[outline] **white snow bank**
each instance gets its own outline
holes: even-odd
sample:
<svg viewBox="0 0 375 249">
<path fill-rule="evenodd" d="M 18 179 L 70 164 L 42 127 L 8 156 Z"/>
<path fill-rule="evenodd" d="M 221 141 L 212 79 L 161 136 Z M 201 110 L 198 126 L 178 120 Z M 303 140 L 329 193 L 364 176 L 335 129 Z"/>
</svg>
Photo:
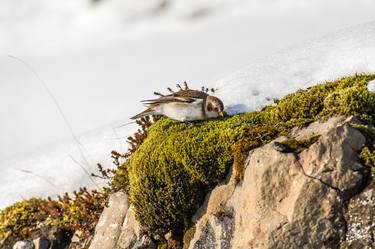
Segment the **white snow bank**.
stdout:
<svg viewBox="0 0 375 249">
<path fill-rule="evenodd" d="M 368 91 L 373 92 L 375 92 L 375 80 L 374 80 L 370 82 L 369 81 L 368 87 Z"/>
<path fill-rule="evenodd" d="M 1 161 L 0 164 L 7 167 L 1 168 L 0 181 L 0 208 L 7 206 L 16 201 L 33 197 L 41 197 L 61 195 L 66 192 L 70 192 L 84 186 L 89 188 L 93 188 L 105 185 L 104 181 L 98 178 L 90 177 L 91 173 L 98 173 L 96 166 L 97 162 L 101 164 L 106 168 L 110 168 L 114 167 L 111 156 L 111 150 L 122 152 L 127 150 L 124 142 L 128 134 L 132 134 L 135 130 L 135 126 L 131 125 L 121 128 L 115 128 L 122 123 L 117 123 L 106 127 L 102 127 L 79 136 L 78 137 L 81 146 L 71 139 L 59 141 L 31 152 L 30 155 L 17 155 L 12 159 Z"/>
<path fill-rule="evenodd" d="M 273 98 L 280 98 L 299 89 L 308 87 L 317 83 L 335 79 L 355 73 L 375 73 L 375 22 L 370 23 L 349 28 L 313 41 L 302 44 L 298 47 L 292 48 L 276 54 L 242 69 L 216 82 L 217 94 L 222 99 L 226 106 L 227 110 L 229 114 L 257 110 L 271 103 Z M 369 88 L 374 89 L 373 82 Z"/>
</svg>

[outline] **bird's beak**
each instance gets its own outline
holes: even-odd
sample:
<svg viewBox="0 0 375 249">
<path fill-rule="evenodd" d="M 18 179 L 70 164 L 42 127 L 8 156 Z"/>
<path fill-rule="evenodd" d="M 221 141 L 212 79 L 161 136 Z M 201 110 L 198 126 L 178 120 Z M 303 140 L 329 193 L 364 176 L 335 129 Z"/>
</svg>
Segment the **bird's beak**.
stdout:
<svg viewBox="0 0 375 249">
<path fill-rule="evenodd" d="M 220 111 L 218 114 L 220 115 L 218 116 L 224 117 L 225 115 L 224 111 Z"/>
</svg>

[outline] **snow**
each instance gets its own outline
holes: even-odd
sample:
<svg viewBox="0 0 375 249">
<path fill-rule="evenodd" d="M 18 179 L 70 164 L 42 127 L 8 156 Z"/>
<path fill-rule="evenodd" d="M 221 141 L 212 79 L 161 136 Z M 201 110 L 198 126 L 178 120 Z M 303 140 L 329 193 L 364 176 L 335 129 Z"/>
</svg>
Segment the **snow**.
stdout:
<svg viewBox="0 0 375 249">
<path fill-rule="evenodd" d="M 268 57 L 264 60 L 256 62 L 249 66 L 235 72 L 217 82 L 216 85 L 218 95 L 227 106 L 227 110 L 229 114 L 258 110 L 267 105 L 272 104 L 274 98 L 280 98 L 299 89 L 304 89 L 318 83 L 336 79 L 356 73 L 375 73 L 375 21 L 343 30 L 280 52 Z M 369 89 L 374 89 L 374 83 L 369 84 Z"/>
<path fill-rule="evenodd" d="M 268 99 L 278 98 L 299 88 L 307 87 L 314 83 L 336 78 L 355 72 L 374 72 L 375 27 L 373 13 L 375 2 L 366 0 L 315 0 L 251 0 L 247 1 L 233 0 L 106 0 L 93 5 L 87 0 L 3 0 L 0 4 L 0 58 L 0 183 L 0 208 L 19 200 L 33 196 L 47 196 L 69 192 L 81 186 L 93 187 L 104 183 L 97 180 L 94 184 L 86 172 L 94 172 L 96 161 L 107 167 L 111 165 L 110 150 L 126 151 L 125 138 L 134 131 L 135 125 L 116 128 L 122 124 L 129 122 L 128 118 L 143 110 L 139 100 L 150 98 L 152 91 L 163 91 L 167 87 L 186 80 L 193 89 L 203 85 L 218 88 L 217 95 L 222 98 L 229 113 L 256 110 L 269 103 Z M 29 63 L 48 86 L 56 98 L 83 147 L 72 139 L 72 135 L 52 101 L 35 76 L 25 65 L 8 57 L 8 53 L 17 56 Z"/>
<path fill-rule="evenodd" d="M 375 80 L 374 80 L 368 83 L 368 91 L 373 92 L 375 92 Z"/>
</svg>

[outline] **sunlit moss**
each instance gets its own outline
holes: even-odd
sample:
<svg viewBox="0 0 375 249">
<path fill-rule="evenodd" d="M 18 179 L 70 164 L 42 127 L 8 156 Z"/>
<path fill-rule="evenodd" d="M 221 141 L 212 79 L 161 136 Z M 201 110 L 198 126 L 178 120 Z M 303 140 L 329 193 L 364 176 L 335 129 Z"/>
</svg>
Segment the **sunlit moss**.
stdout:
<svg viewBox="0 0 375 249">
<path fill-rule="evenodd" d="M 19 240 L 28 239 L 33 239 L 39 235 L 42 230 L 49 229 L 56 227 L 62 228 L 71 234 L 75 231 L 80 231 L 82 239 L 88 238 L 93 232 L 100 215 L 106 203 L 108 192 L 94 190 L 89 192 L 86 188 L 82 188 L 71 195 L 66 194 L 58 198 L 58 200 L 34 198 L 16 203 L 0 211 L 0 247 L 2 248 L 2 243 L 10 245 Z"/>
<path fill-rule="evenodd" d="M 29 237 L 32 230 L 36 228 L 39 222 L 45 220 L 48 216 L 48 212 L 46 211 L 47 201 L 41 199 L 33 198 L 26 201 L 18 202 L 6 208 L 0 212 L 0 241 L 5 241 L 7 237 L 11 237 L 21 239 L 25 239 Z"/>
</svg>

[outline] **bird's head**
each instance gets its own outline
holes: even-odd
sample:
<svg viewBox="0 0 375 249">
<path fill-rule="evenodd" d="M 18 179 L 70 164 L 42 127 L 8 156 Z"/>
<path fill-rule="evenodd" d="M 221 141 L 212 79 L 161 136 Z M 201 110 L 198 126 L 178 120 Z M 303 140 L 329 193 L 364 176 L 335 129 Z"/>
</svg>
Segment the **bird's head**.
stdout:
<svg viewBox="0 0 375 249">
<path fill-rule="evenodd" d="M 205 108 L 206 114 L 208 118 L 213 118 L 221 116 L 222 117 L 225 115 L 224 110 L 224 105 L 222 101 L 218 98 L 213 96 L 208 96 L 206 100 L 206 104 Z"/>
</svg>

